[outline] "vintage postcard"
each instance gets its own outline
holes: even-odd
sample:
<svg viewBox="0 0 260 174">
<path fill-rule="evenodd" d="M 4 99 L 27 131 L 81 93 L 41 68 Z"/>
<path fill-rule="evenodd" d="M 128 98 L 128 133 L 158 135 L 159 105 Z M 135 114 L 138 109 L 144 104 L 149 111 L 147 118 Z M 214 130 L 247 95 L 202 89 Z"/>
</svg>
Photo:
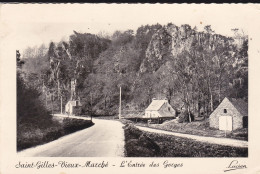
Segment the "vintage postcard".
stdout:
<svg viewBox="0 0 260 174">
<path fill-rule="evenodd" d="M 48 173 L 52 174 L 91 173 L 235 173 L 260 173 L 259 114 L 259 87 L 260 4 L 89 4 L 1 4 L 0 9 L 1 30 L 0 53 L 0 105 L 1 119 L 0 174 L 24 173 L 28 174 Z"/>
</svg>

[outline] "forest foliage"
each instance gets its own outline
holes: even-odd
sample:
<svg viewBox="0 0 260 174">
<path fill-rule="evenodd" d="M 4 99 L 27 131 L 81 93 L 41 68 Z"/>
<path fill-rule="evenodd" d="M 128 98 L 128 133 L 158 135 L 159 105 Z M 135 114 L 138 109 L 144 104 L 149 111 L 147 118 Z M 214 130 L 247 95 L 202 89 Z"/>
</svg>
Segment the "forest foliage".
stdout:
<svg viewBox="0 0 260 174">
<path fill-rule="evenodd" d="M 68 42 L 62 41 L 56 43 L 52 42 L 47 46 L 43 45 L 39 47 L 27 48 L 22 56 L 25 63 L 22 68 L 24 75 L 23 79 L 26 84 L 39 91 L 39 96 L 48 110 L 52 112 L 59 112 L 62 99 L 63 111 L 66 103 L 70 98 L 70 81 L 75 78 L 77 82 L 76 90 L 77 96 L 83 105 L 83 114 L 90 114 L 90 110 L 95 115 L 114 115 L 118 114 L 119 94 L 119 87 L 122 87 L 122 105 L 124 114 L 144 110 L 154 98 L 160 99 L 167 98 L 171 105 L 180 112 L 185 112 L 198 116 L 202 115 L 206 117 L 212 112 L 225 97 L 241 98 L 248 101 L 248 37 L 236 29 L 232 38 L 215 33 L 210 26 L 205 26 L 205 31 L 198 31 L 187 24 L 179 26 L 170 23 L 164 26 L 158 24 L 141 26 L 136 30 L 116 31 L 109 37 L 104 37 L 88 33 L 79 33 L 75 31 L 70 37 Z"/>
</svg>

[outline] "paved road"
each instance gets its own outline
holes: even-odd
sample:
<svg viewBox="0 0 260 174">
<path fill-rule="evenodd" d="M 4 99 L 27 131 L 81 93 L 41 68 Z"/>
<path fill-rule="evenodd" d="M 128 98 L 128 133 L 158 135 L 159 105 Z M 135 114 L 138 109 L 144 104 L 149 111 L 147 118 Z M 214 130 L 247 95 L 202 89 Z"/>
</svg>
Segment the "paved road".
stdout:
<svg viewBox="0 0 260 174">
<path fill-rule="evenodd" d="M 135 126 L 141 130 L 149 132 L 157 133 L 162 134 L 172 135 L 176 136 L 181 137 L 192 139 L 197 141 L 209 143 L 214 144 L 225 145 L 235 147 L 242 147 L 247 148 L 248 146 L 248 142 L 246 141 L 231 139 L 225 138 L 221 138 L 209 137 L 193 135 L 188 134 L 178 133 L 167 131 L 161 130 L 145 127 L 139 126 Z"/>
<path fill-rule="evenodd" d="M 77 119 L 90 120 L 90 117 L 74 116 L 70 116 L 62 114 L 53 114 L 54 119 L 55 117 L 58 118 L 73 118 Z"/>
<path fill-rule="evenodd" d="M 124 156 L 124 132 L 122 128 L 123 124 L 117 121 L 107 120 L 93 119 L 94 125 L 91 127 L 71 134 L 60 138 L 56 140 L 49 143 L 25 150 L 18 153 L 19 156 L 25 156 L 30 157 L 34 156 L 45 157 L 109 157 Z"/>
</svg>

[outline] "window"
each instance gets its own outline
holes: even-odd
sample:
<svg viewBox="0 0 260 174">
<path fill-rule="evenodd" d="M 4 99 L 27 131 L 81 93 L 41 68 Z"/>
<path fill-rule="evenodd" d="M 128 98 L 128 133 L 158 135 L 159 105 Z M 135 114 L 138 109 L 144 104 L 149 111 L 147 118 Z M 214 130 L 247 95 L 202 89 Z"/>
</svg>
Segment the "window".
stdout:
<svg viewBox="0 0 260 174">
<path fill-rule="evenodd" d="M 227 113 L 227 109 L 224 109 L 224 113 Z"/>
<path fill-rule="evenodd" d="M 168 107 L 168 111 L 170 111 L 170 107 Z"/>
</svg>

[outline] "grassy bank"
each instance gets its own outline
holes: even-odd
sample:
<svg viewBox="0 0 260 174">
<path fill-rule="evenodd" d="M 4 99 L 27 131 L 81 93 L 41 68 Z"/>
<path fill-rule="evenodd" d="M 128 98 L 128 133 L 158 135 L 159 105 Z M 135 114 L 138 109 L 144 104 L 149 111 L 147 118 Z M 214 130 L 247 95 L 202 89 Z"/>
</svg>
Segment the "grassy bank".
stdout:
<svg viewBox="0 0 260 174">
<path fill-rule="evenodd" d="M 209 144 L 207 143 L 203 143 L 196 141 L 190 139 L 177 137 L 175 136 L 163 135 L 152 133 L 145 132 L 140 130 L 129 124 L 124 127 L 125 133 L 125 140 L 126 156 L 129 157 L 248 157 L 248 148 L 241 148 L 226 146 Z"/>
<path fill-rule="evenodd" d="M 17 151 L 18 151 L 38 145 L 46 143 L 54 140 L 59 138 L 63 136 L 89 127 L 93 125 L 93 122 L 89 120 L 85 120 L 75 119 L 66 118 L 60 123 L 55 121 L 50 124 L 44 128 L 34 127 L 34 126 L 23 123 L 24 124 L 19 124 L 17 128 Z"/>
<path fill-rule="evenodd" d="M 150 127 L 164 130 L 182 133 L 197 135 L 203 136 L 216 137 L 225 137 L 225 131 L 223 131 L 209 127 L 209 123 L 208 119 L 205 120 L 192 122 L 190 123 L 176 123 L 173 121 L 168 121 L 162 124 L 152 124 L 148 126 Z M 226 137 L 229 138 L 237 139 L 242 140 L 248 140 L 248 129 L 239 129 L 241 130 L 236 130 L 231 132 L 227 132 Z"/>
<path fill-rule="evenodd" d="M 204 136 L 213 137 L 225 137 L 225 132 L 223 131 L 212 128 L 209 127 L 209 122 L 207 118 L 206 120 L 196 121 L 189 123 L 177 123 L 173 120 L 165 121 L 164 123 L 160 124 L 148 124 L 144 122 L 140 121 L 141 122 L 132 122 L 138 125 L 139 125 L 153 128 L 163 130 L 188 134 Z M 226 138 L 230 138 L 248 141 L 248 129 L 246 128 L 242 128 L 244 129 L 235 130 L 231 132 L 227 132 L 226 137 Z"/>
</svg>

